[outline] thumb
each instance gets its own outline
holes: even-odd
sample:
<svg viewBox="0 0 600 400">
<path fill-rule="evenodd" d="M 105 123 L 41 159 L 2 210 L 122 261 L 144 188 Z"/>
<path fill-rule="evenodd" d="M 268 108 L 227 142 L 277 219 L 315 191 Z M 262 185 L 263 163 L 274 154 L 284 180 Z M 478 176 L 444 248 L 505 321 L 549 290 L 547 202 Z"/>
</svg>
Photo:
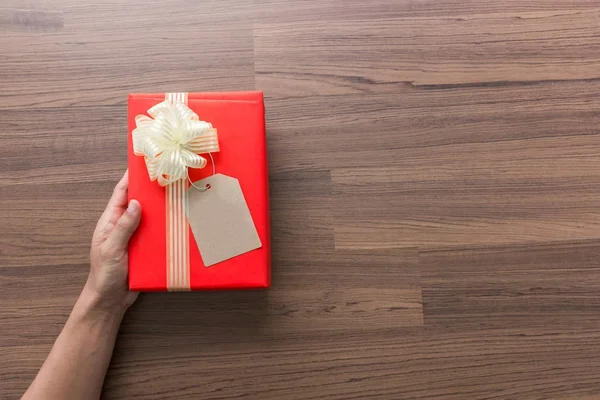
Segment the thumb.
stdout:
<svg viewBox="0 0 600 400">
<path fill-rule="evenodd" d="M 107 242 L 111 242 L 109 247 L 115 249 L 125 249 L 127 246 L 130 238 L 138 226 L 141 218 L 141 204 L 136 200 L 131 200 L 127 209 L 118 220 L 113 230 L 107 239 Z"/>
</svg>

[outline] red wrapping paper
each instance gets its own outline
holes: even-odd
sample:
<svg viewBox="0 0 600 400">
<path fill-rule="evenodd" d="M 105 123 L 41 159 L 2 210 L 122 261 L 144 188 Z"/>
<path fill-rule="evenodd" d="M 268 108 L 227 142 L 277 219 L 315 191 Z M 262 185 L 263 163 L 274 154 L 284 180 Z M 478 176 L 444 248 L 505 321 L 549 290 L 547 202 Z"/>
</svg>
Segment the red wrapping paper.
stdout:
<svg viewBox="0 0 600 400">
<path fill-rule="evenodd" d="M 188 106 L 203 120 L 211 123 L 218 131 L 220 152 L 212 153 L 217 172 L 238 179 L 262 244 L 260 248 L 206 268 L 203 263 L 191 229 L 189 230 L 190 268 L 190 290 L 221 289 L 263 288 L 270 286 L 270 252 L 268 179 L 263 97 L 262 92 L 234 92 L 230 93 L 188 93 Z M 135 118 L 138 114 L 147 114 L 148 109 L 166 99 L 164 94 L 130 94 L 128 106 L 128 132 L 129 198 L 138 200 L 142 207 L 142 216 L 140 224 L 129 245 L 129 288 L 135 291 L 167 291 L 166 209 L 165 188 L 150 180 L 143 157 L 133 155 L 132 132 L 136 127 Z M 204 169 L 188 169 L 193 182 L 213 174 L 210 157 L 206 154 L 208 162 Z"/>
</svg>

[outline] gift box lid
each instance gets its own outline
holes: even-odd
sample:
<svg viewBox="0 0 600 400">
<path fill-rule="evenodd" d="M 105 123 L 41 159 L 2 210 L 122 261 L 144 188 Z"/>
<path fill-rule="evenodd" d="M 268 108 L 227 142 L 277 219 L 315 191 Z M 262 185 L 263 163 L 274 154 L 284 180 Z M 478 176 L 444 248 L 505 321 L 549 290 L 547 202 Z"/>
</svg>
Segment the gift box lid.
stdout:
<svg viewBox="0 0 600 400">
<path fill-rule="evenodd" d="M 261 92 L 234 92 L 230 93 L 187 93 L 187 105 L 204 121 L 210 122 L 218 131 L 220 151 L 211 154 L 216 172 L 238 179 L 262 246 L 256 249 L 208 267 L 204 265 L 192 232 L 188 226 L 189 242 L 187 247 L 189 255 L 189 284 L 191 290 L 220 289 L 264 288 L 270 286 L 270 252 L 268 178 L 263 96 Z M 144 157 L 133 154 L 132 132 L 136 127 L 135 117 L 140 114 L 147 115 L 147 110 L 166 99 L 164 94 L 130 94 L 128 105 L 128 131 L 129 199 L 137 199 L 142 207 L 142 220 L 129 245 L 129 288 L 135 291 L 168 291 L 167 262 L 167 222 L 166 189 L 150 179 Z M 209 176 L 214 173 L 211 159 L 205 155 L 209 163 L 202 169 L 188 169 L 190 178 L 194 182 Z"/>
</svg>

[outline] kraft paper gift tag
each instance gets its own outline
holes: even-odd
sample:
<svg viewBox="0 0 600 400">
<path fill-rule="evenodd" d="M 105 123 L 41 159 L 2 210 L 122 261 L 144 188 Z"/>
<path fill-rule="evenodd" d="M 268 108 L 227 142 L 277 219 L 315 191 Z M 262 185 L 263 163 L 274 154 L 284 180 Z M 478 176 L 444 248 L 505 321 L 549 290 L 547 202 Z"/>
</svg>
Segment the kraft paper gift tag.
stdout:
<svg viewBox="0 0 600 400">
<path fill-rule="evenodd" d="M 188 203 L 186 211 L 187 217 L 204 263 L 206 267 L 210 266 L 261 247 L 261 243 L 238 180 L 222 174 L 216 174 L 195 182 L 188 190 Z"/>
</svg>

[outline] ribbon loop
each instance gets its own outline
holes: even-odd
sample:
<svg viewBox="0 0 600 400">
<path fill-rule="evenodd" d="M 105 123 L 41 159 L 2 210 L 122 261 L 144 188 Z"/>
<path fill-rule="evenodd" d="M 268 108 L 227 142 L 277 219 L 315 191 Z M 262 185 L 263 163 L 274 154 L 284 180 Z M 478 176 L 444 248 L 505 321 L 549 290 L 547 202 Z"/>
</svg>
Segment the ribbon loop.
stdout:
<svg viewBox="0 0 600 400">
<path fill-rule="evenodd" d="M 188 168 L 202 168 L 207 164 L 207 160 L 198 154 L 218 152 L 219 148 L 217 131 L 210 123 L 199 120 L 199 116 L 185 104 L 181 102 L 172 103 L 166 100 L 150 108 L 147 112 L 151 116 L 139 115 L 135 118 L 136 126 L 132 133 L 134 155 L 144 156 L 149 175 L 152 181 L 157 180 L 161 186 L 166 186 L 188 177 Z"/>
</svg>

